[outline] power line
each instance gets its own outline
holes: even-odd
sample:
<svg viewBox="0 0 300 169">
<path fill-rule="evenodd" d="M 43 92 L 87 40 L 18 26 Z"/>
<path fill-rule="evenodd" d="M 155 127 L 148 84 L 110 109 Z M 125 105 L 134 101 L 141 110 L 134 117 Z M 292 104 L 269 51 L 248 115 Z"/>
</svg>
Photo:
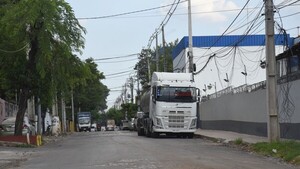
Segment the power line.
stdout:
<svg viewBox="0 0 300 169">
<path fill-rule="evenodd" d="M 173 4 L 175 3 L 171 4 L 170 4 L 158 7 L 150 8 L 146 9 L 138 10 L 135 11 L 122 13 L 110 15 L 102 16 L 91 17 L 87 17 L 77 18 L 79 20 L 89 20 L 102 19 L 115 17 L 127 15 L 138 13 L 150 11 L 159 9 L 164 8 L 171 6 L 175 5 Z M 182 3 L 188 0 L 185 0 L 180 3 Z"/>
<path fill-rule="evenodd" d="M 117 63 L 124 62 L 137 60 L 137 58 L 133 58 L 135 59 L 130 59 L 117 61 L 107 62 L 97 61 L 94 63 Z"/>
<path fill-rule="evenodd" d="M 8 53 L 16 53 L 25 49 L 28 45 L 27 43 L 26 45 L 21 48 L 17 50 L 12 51 L 1 49 L 0 50 L 1 52 Z"/>
<path fill-rule="evenodd" d="M 282 9 L 286 7 L 290 6 L 300 1 L 300 0 L 295 0 L 297 1 L 292 2 L 289 4 L 284 5 L 280 7 L 278 7 L 278 9 Z"/>
<path fill-rule="evenodd" d="M 237 19 L 245 8 L 249 2 L 251 0 L 248 0 L 238 14 L 226 29 L 222 34 L 223 35 L 219 36 L 219 38 L 211 45 L 209 49 L 215 45 L 225 34 Z M 201 71 L 195 72 L 195 75 L 199 74 L 202 70 L 203 69 L 199 70 Z M 209 59 L 206 64 L 207 65 L 210 60 L 211 59 Z M 203 67 L 204 68 L 207 66 Z"/>
<path fill-rule="evenodd" d="M 105 77 L 110 76 L 118 75 L 131 72 L 133 70 L 128 70 L 130 71 L 124 71 L 116 73 L 115 73 L 104 75 Z"/>
<path fill-rule="evenodd" d="M 180 1 L 182 0 L 178 0 L 176 3 L 176 0 L 174 0 L 174 1 L 172 5 L 167 14 L 159 26 L 155 31 L 150 37 L 148 41 L 147 49 L 148 48 L 149 50 L 153 41 L 156 37 L 156 35 L 157 35 L 162 31 L 162 27 L 164 27 L 168 22 L 174 13 L 176 9 L 180 2 L 181 3 L 188 1 L 186 0 L 185 0 L 181 2 Z M 174 6 L 175 4 L 175 8 Z"/>
<path fill-rule="evenodd" d="M 138 53 L 133 53 L 135 54 L 131 54 L 123 56 L 109 57 L 98 59 L 94 59 L 94 61 L 108 60 L 122 58 L 130 57 L 135 56 L 140 54 Z"/>
</svg>

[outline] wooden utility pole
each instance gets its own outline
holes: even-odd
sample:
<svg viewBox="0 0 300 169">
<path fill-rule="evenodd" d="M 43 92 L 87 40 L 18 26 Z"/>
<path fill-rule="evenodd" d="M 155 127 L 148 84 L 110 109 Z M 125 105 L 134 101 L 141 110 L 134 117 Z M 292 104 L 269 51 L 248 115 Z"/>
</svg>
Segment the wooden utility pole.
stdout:
<svg viewBox="0 0 300 169">
<path fill-rule="evenodd" d="M 264 0 L 265 2 L 265 27 L 266 49 L 266 67 L 267 65 L 266 73 L 267 95 L 267 109 L 269 117 L 268 120 L 268 138 L 270 142 L 279 141 L 280 137 L 279 127 L 278 114 L 277 92 L 276 87 L 277 89 L 276 67 L 275 49 L 274 34 L 274 11 L 273 0 Z"/>
</svg>

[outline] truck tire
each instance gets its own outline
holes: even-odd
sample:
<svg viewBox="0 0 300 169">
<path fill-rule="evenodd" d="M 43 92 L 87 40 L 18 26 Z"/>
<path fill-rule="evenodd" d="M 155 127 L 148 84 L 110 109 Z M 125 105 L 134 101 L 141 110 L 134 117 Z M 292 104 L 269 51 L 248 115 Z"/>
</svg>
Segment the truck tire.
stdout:
<svg viewBox="0 0 300 169">
<path fill-rule="evenodd" d="M 190 140 L 191 139 L 194 137 L 194 133 L 188 133 L 187 136 Z"/>
<path fill-rule="evenodd" d="M 148 128 L 149 127 L 145 128 L 145 136 L 147 137 L 151 137 L 151 134 Z"/>
<path fill-rule="evenodd" d="M 151 132 L 151 137 L 156 138 L 160 137 L 159 136 L 159 133 L 155 132 Z"/>
<path fill-rule="evenodd" d="M 139 136 L 143 136 L 144 134 L 144 130 L 141 128 L 137 128 L 138 137 Z"/>
</svg>

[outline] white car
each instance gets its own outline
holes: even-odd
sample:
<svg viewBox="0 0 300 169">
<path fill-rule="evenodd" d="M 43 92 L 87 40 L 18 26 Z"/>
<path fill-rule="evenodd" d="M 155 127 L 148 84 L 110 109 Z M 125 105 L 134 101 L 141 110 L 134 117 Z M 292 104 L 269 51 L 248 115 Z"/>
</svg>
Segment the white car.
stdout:
<svg viewBox="0 0 300 169">
<path fill-rule="evenodd" d="M 1 127 L 1 133 L 4 135 L 14 135 L 15 125 L 15 123 L 16 117 L 8 117 L 8 118 L 3 121 L 2 120 Z M 35 127 L 30 124 L 29 121 L 28 117 L 25 116 L 24 119 L 23 123 L 23 127 L 22 134 L 25 135 L 28 133 L 31 135 L 35 135 Z"/>
<path fill-rule="evenodd" d="M 97 124 L 95 123 L 94 122 L 91 126 L 91 132 L 95 132 L 97 129 Z"/>
</svg>

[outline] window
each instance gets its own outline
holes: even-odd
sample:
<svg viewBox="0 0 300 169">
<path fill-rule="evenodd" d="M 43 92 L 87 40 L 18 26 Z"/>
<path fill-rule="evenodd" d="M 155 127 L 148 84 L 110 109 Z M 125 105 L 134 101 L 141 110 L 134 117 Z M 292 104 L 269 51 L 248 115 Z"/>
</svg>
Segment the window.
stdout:
<svg viewBox="0 0 300 169">
<path fill-rule="evenodd" d="M 195 102 L 196 100 L 196 90 L 195 88 L 187 87 L 170 87 L 158 86 L 157 89 L 157 98 L 156 96 L 157 101 L 175 102 Z"/>
</svg>

